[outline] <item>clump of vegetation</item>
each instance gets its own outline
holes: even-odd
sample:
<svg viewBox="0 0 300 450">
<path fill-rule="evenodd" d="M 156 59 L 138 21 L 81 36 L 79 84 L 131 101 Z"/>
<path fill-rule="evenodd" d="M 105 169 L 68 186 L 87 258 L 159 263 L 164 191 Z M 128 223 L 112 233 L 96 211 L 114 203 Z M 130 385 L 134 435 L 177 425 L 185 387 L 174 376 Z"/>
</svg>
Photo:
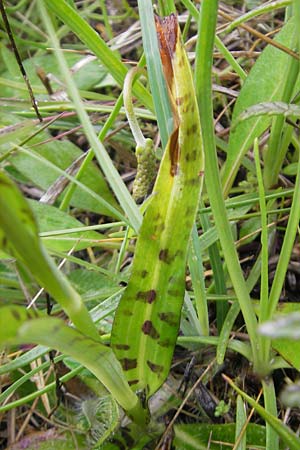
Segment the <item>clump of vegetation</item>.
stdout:
<svg viewBox="0 0 300 450">
<path fill-rule="evenodd" d="M 0 342 L 2 350 L 0 371 L 2 390 L 0 394 L 1 448 L 158 449 L 300 449 L 298 372 L 300 368 L 298 228 L 300 212 L 299 107 L 299 42 L 300 8 L 296 0 L 279 0 L 271 2 L 201 0 L 136 1 L 54 0 L 1 2 L 1 35 L 0 230 Z"/>
</svg>

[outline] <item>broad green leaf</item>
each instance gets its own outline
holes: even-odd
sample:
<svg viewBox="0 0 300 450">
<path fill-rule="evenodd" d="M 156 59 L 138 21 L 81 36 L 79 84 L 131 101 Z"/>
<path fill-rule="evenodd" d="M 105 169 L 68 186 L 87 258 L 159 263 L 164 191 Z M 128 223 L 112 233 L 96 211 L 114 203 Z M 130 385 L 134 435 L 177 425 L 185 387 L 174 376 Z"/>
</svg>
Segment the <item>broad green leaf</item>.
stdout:
<svg viewBox="0 0 300 450">
<path fill-rule="evenodd" d="M 235 444 L 235 424 L 223 424 L 219 425 L 215 424 L 210 424 L 199 423 L 195 424 L 186 424 L 176 425 L 174 428 L 175 433 L 174 444 L 176 449 L 185 450 L 207 450 L 208 448 L 211 450 L 220 450 L 232 448 L 233 444 Z M 247 448 L 263 449 L 265 446 L 265 427 L 251 423 L 247 425 Z"/>
<path fill-rule="evenodd" d="M 39 160 L 30 156 L 29 154 L 21 153 L 17 153 L 9 159 L 14 167 L 30 180 L 37 186 L 46 190 L 61 176 L 54 168 L 50 167 L 43 162 L 43 158 L 52 163 L 60 169 L 66 169 L 82 154 L 81 150 L 69 141 L 54 141 L 41 144 L 34 148 L 42 158 Z M 80 182 L 99 195 L 114 207 L 118 207 L 116 202 L 104 179 L 102 174 L 98 168 L 91 162 L 80 180 Z M 77 186 L 70 203 L 73 206 L 101 214 L 105 214 L 111 216 L 114 214 L 110 211 L 88 193 Z M 32 143 L 40 143 L 43 138 L 48 139 L 50 135 L 44 134 L 37 139 L 33 139 Z"/>
<path fill-rule="evenodd" d="M 34 91 L 35 95 L 38 100 L 49 100 L 49 95 L 40 80 L 37 74 L 38 70 L 41 70 L 50 77 L 50 85 L 57 98 L 61 98 L 64 87 L 56 82 L 60 79 L 60 72 L 55 55 L 51 54 L 33 56 L 27 59 L 23 60 L 23 64 Z M 100 65 L 99 62 L 75 53 L 66 53 L 65 57 L 72 72 L 72 76 L 76 83 L 79 89 L 88 90 L 94 87 L 104 80 L 107 74 L 107 69 Z M 14 84 L 9 83 L 12 77 L 8 71 L 1 74 L 0 84 L 2 97 L 15 97 L 28 99 L 28 92 L 18 67 L 17 72 L 13 78 Z M 14 61 L 13 53 L 10 51 L 6 57 Z"/>
<path fill-rule="evenodd" d="M 62 174 L 54 167 L 50 167 L 45 163 L 48 161 L 58 168 L 64 170 L 71 166 L 73 162 L 83 155 L 82 151 L 70 141 L 66 140 L 54 140 L 50 133 L 44 130 L 30 140 L 27 145 L 28 153 L 18 151 L 13 153 L 8 159 L 9 163 L 26 179 L 31 181 L 36 186 L 46 191 Z M 79 182 L 94 192 L 96 196 L 93 196 L 78 184 L 71 200 L 71 205 L 80 208 L 101 214 L 105 214 L 114 217 L 113 211 L 104 206 L 96 197 L 101 197 L 113 207 L 119 209 L 118 205 L 101 172 L 94 163 L 89 163 Z M 15 117 L 2 113 L 0 116 L 1 125 L 5 126 L 21 126 Z M 12 145 L 8 145 L 0 147 L 0 156 L 16 144 L 20 144 L 22 137 L 25 138 L 30 134 L 25 126 L 27 132 L 26 136 L 23 132 L 20 136 L 16 136 L 10 141 Z M 33 146 L 32 151 L 42 158 L 36 158 L 30 155 L 30 146 Z M 37 127 L 32 129 L 36 131 Z"/>
<path fill-rule="evenodd" d="M 27 310 L 26 308 L 14 306 L 1 307 L 0 322 L 0 340 L 1 346 L 31 343 L 44 345 L 71 356 L 91 371 L 104 385 L 109 390 L 119 403 L 129 414 L 133 414 L 136 419 L 136 411 L 139 407 L 138 399 L 129 387 L 123 374 L 120 364 L 115 357 L 112 350 L 108 347 L 95 340 L 64 324 L 63 320 L 57 318 L 44 316 L 40 318 L 38 313 L 34 310 Z M 143 422 L 143 418 L 141 414 L 141 422 Z"/>
<path fill-rule="evenodd" d="M 235 385 L 231 379 L 224 375 L 223 376 L 230 386 L 247 401 L 251 407 L 255 409 L 258 414 L 267 422 L 269 423 L 285 444 L 290 450 L 299 450 L 300 446 L 300 438 L 286 425 L 279 419 L 271 414 L 264 408 L 259 404 L 252 398 L 239 388 Z"/>
<path fill-rule="evenodd" d="M 69 317 L 78 328 L 96 340 L 98 339 L 98 334 L 87 309 L 78 293 L 74 289 L 68 280 L 57 268 L 52 260 L 46 252 L 38 236 L 38 230 L 36 222 L 28 203 L 23 197 L 18 189 L 6 175 L 5 173 L 0 171 L 0 242 L 0 249 L 2 245 L 5 250 L 24 263 L 27 268 L 32 274 L 38 282 L 64 309 Z"/>
<path fill-rule="evenodd" d="M 265 102 L 280 101 L 282 97 L 281 83 L 286 75 L 286 69 L 290 56 L 274 47 L 269 45 L 264 50 L 254 65 L 245 82 L 235 105 L 232 121 L 235 121 L 242 111 L 249 107 L 258 103 Z M 223 190 L 227 196 L 240 165 L 243 157 L 253 143 L 255 137 L 259 137 L 269 125 L 271 120 L 270 117 L 264 116 L 260 117 L 255 117 L 240 123 L 233 129 L 230 135 L 226 161 L 223 170 Z M 295 31 L 295 22 L 291 19 L 282 29 L 280 33 L 276 36 L 275 40 L 288 47 L 290 47 Z"/>
<path fill-rule="evenodd" d="M 98 272 L 94 272 L 89 270 L 83 269 L 76 269 L 69 273 L 68 277 L 77 291 L 81 294 L 84 301 L 96 301 L 94 305 L 99 304 L 99 300 L 106 299 L 120 290 L 118 282 L 112 278 L 110 278 Z"/>
<path fill-rule="evenodd" d="M 103 235 L 95 231 L 83 231 L 68 233 L 64 230 L 80 228 L 85 227 L 82 223 L 68 214 L 55 207 L 33 200 L 29 200 L 29 205 L 33 211 L 38 224 L 40 233 L 45 233 L 53 231 L 62 231 L 61 235 L 50 236 L 41 238 L 42 241 L 48 250 L 69 251 L 70 249 L 79 250 L 92 246 L 93 247 L 97 241 L 105 238 Z"/>
<path fill-rule="evenodd" d="M 116 313 L 112 333 L 112 345 L 133 390 L 144 389 L 147 398 L 160 387 L 168 374 L 177 337 L 185 286 L 185 274 L 188 244 L 197 209 L 202 182 L 202 172 L 204 163 L 198 111 L 191 72 L 188 60 L 180 40 L 179 29 L 175 16 L 170 16 L 157 22 L 160 39 L 162 56 L 166 73 L 166 79 L 172 93 L 170 98 L 173 104 L 175 128 L 168 142 L 153 191 L 152 199 L 146 211 L 136 247 L 131 278 Z M 170 38 L 173 43 L 172 50 L 166 43 Z M 166 28 L 170 34 L 165 36 Z"/>
<path fill-rule="evenodd" d="M 37 125 L 37 121 L 35 120 L 31 120 L 27 119 L 29 120 L 24 120 L 21 122 L 11 125 L 0 127 L 0 145 L 6 144 L 11 142 L 18 138 L 21 139 L 26 137 L 32 130 Z"/>
</svg>

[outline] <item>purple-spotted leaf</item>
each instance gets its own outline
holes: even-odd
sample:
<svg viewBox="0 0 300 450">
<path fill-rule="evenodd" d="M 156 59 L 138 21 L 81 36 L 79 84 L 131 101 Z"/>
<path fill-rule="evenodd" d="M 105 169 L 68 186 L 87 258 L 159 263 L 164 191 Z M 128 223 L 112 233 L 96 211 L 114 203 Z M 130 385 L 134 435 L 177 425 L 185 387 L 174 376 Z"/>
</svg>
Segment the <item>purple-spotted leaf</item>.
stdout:
<svg viewBox="0 0 300 450">
<path fill-rule="evenodd" d="M 152 199 L 146 211 L 137 242 L 131 278 L 116 312 L 112 333 L 112 346 L 122 366 L 132 390 L 144 390 L 147 398 L 161 386 L 168 374 L 177 337 L 185 286 L 185 273 L 188 244 L 197 209 L 202 182 L 204 163 L 199 116 L 193 84 L 193 78 L 187 57 L 182 44 L 176 16 L 172 15 L 163 19 L 157 18 L 156 23 L 164 72 L 168 87 L 174 119 L 174 129 L 166 147 L 152 195 Z"/>
</svg>

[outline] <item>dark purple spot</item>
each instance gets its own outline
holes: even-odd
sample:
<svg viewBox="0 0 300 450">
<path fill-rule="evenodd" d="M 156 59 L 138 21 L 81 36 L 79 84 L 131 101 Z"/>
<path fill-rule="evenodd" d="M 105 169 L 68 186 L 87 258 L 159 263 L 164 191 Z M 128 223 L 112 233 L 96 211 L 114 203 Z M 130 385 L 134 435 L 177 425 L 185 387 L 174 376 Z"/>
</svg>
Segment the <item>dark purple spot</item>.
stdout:
<svg viewBox="0 0 300 450">
<path fill-rule="evenodd" d="M 153 289 L 152 289 L 148 291 L 139 291 L 136 296 L 136 299 L 143 302 L 151 304 L 155 301 L 156 297 L 156 291 Z"/>
<path fill-rule="evenodd" d="M 144 278 L 148 275 L 148 271 L 146 270 L 142 270 L 141 273 L 141 277 Z"/>
<path fill-rule="evenodd" d="M 166 263 L 167 264 L 169 264 L 170 263 L 172 259 L 169 255 L 169 250 L 167 249 L 161 249 L 159 253 L 159 260 L 160 260 Z"/>
<path fill-rule="evenodd" d="M 142 328 L 142 330 L 144 334 L 149 336 L 153 339 L 158 339 L 160 336 L 156 329 L 155 328 L 153 324 L 150 320 L 146 320 L 143 325 Z"/>
<path fill-rule="evenodd" d="M 158 373 L 159 374 L 163 372 L 164 368 L 163 366 L 150 362 L 152 361 L 147 360 L 147 364 L 151 371 L 155 373 Z"/>
<path fill-rule="evenodd" d="M 124 371 L 127 371 L 133 369 L 137 367 L 137 360 L 136 358 L 132 359 L 128 358 L 124 358 L 119 360 L 121 364 Z"/>
<path fill-rule="evenodd" d="M 129 380 L 128 383 L 130 386 L 137 384 L 139 381 L 138 379 L 133 379 L 135 380 Z"/>
<path fill-rule="evenodd" d="M 163 312 L 158 314 L 160 320 L 164 322 L 173 327 L 178 325 L 178 318 L 176 314 L 172 312 Z"/>
<path fill-rule="evenodd" d="M 116 349 L 121 350 L 129 350 L 130 348 L 130 346 L 126 344 L 116 344 L 115 347 Z"/>
<path fill-rule="evenodd" d="M 198 129 L 198 127 L 197 123 L 195 123 L 190 126 L 192 127 L 187 128 L 187 131 L 186 132 L 187 136 L 191 135 L 196 133 Z"/>
</svg>

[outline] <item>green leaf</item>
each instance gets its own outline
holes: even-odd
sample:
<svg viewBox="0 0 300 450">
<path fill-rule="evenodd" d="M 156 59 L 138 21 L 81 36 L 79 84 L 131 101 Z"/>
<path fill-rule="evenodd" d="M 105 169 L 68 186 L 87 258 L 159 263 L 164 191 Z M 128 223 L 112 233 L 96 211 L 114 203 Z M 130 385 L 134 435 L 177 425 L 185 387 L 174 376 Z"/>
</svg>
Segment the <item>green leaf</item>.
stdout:
<svg viewBox="0 0 300 450">
<path fill-rule="evenodd" d="M 300 118 L 300 106 L 279 101 L 276 102 L 264 102 L 253 105 L 246 109 L 239 115 L 237 119 L 237 124 L 241 121 L 247 120 L 253 117 L 262 116 L 266 115 L 267 116 L 276 116 L 280 115 L 284 117 L 291 117 Z"/>
<path fill-rule="evenodd" d="M 74 328 L 69 327 L 60 319 L 46 316 L 38 318 L 39 314 L 34 310 L 27 310 L 26 308 L 14 306 L 1 307 L 0 322 L 0 340 L 1 346 L 6 345 L 32 343 L 44 345 L 71 356 L 91 371 L 104 385 L 112 394 L 123 408 L 130 414 L 136 414 L 138 407 L 138 398 L 133 394 L 128 385 L 123 374 L 121 367 L 110 348 L 84 335 Z M 141 422 L 145 419 L 141 416 Z"/>
<path fill-rule="evenodd" d="M 57 268 L 44 249 L 38 236 L 38 230 L 36 222 L 28 203 L 23 197 L 18 189 L 4 173 L 0 171 L 0 230 L 2 229 L 0 245 L 4 247 L 6 251 L 13 254 L 16 258 L 23 262 L 41 286 L 45 288 L 54 299 L 59 302 L 75 325 L 97 341 L 98 333 L 84 304 L 81 298 L 71 285 L 65 276 Z"/>
<path fill-rule="evenodd" d="M 106 439 L 110 437 L 118 425 L 119 424 L 120 416 L 118 407 L 112 396 L 105 395 L 99 398 L 92 398 L 84 400 L 80 406 L 79 427 L 86 433 L 87 439 L 87 447 L 96 449 L 100 447 Z"/>
<path fill-rule="evenodd" d="M 280 312 L 283 313 L 272 321 L 265 322 L 259 326 L 259 332 L 264 335 L 272 338 L 272 347 L 287 361 L 296 369 L 300 371 L 300 305 L 297 303 L 285 303 L 280 306 Z"/>
<path fill-rule="evenodd" d="M 37 74 L 37 69 L 42 70 L 47 74 L 51 75 L 50 84 L 52 89 L 57 95 L 56 99 L 61 98 L 62 85 L 58 84 L 56 80 L 60 80 L 60 71 L 54 54 L 47 54 L 45 55 L 35 55 L 22 61 L 25 69 L 34 91 L 35 95 L 38 100 L 49 100 L 49 95 L 40 80 Z M 85 59 L 86 63 L 83 63 L 84 57 L 75 53 L 66 53 L 65 57 L 69 65 L 70 69 L 74 68 L 77 70 L 72 70 L 72 77 L 76 82 L 78 89 L 87 90 L 91 89 L 104 80 L 108 72 L 106 68 L 100 65 L 98 61 Z M 13 78 L 14 84 L 9 83 L 12 79 L 11 73 L 7 72 L 2 73 L 0 81 L 2 97 L 14 97 L 28 99 L 28 92 L 18 68 L 16 73 Z M 8 53 L 7 57 L 14 60 L 12 51 Z"/>
<path fill-rule="evenodd" d="M 176 45 L 170 57 L 174 73 L 174 84 L 171 99 L 174 103 L 174 108 L 179 127 L 175 129 L 168 142 L 153 191 L 152 199 L 146 211 L 136 247 L 131 278 L 115 315 L 111 340 L 113 348 L 133 389 L 138 390 L 143 389 L 147 398 L 161 386 L 168 374 L 177 337 L 185 286 L 185 273 L 188 245 L 197 209 L 202 184 L 203 152 L 198 111 L 190 66 L 180 39 L 178 25 L 174 16 L 168 16 L 160 25 L 176 36 Z"/>
<path fill-rule="evenodd" d="M 31 138 L 27 145 L 32 146 L 32 150 L 26 146 L 26 152 L 21 151 L 15 152 L 7 159 L 14 168 L 28 180 L 29 180 L 36 186 L 46 191 L 58 178 L 62 176 L 61 170 L 65 170 L 84 153 L 79 148 L 70 141 L 66 140 L 54 140 L 49 131 L 43 130 L 36 136 Z M 101 214 L 108 215 L 114 217 L 113 210 L 108 208 L 101 203 L 101 198 L 110 204 L 112 208 L 119 208 L 117 203 L 104 178 L 101 172 L 94 163 L 90 162 L 85 169 L 84 173 L 81 177 L 71 200 L 71 205 L 80 208 Z M 10 146 L 6 146 L 0 147 L 0 155 L 8 150 L 16 144 L 20 144 L 21 138 L 28 138 L 28 127 L 25 122 L 20 122 L 13 116 L 2 113 L 0 116 L 1 123 L 6 126 L 4 130 L 11 126 L 13 131 L 17 126 L 18 132 L 13 132 L 10 141 Z M 38 130 L 38 125 L 34 128 L 34 121 L 29 121 L 31 124 L 31 130 Z M 83 188 L 88 187 L 93 193 L 89 192 Z M 47 162 L 53 163 L 51 166 Z M 67 184 L 70 182 L 66 178 Z"/>
<path fill-rule="evenodd" d="M 64 251 L 67 252 L 72 249 L 77 250 L 77 251 L 91 246 L 92 248 L 98 240 L 104 239 L 103 235 L 95 231 L 83 231 L 68 233 L 64 230 L 80 228 L 84 228 L 84 224 L 74 218 L 68 214 L 55 207 L 33 200 L 29 200 L 29 204 L 33 211 L 38 224 L 40 233 L 46 234 L 47 232 L 56 231 L 61 231 L 61 235 L 58 235 L 46 237 L 42 237 L 42 241 L 46 247 L 50 250 Z"/>
<path fill-rule="evenodd" d="M 207 450 L 208 448 L 211 450 L 222 450 L 226 448 L 232 448 L 233 444 L 235 444 L 235 424 L 221 424 L 223 425 L 196 423 L 198 424 L 189 424 L 175 425 L 174 429 L 175 433 L 174 445 L 177 450 Z M 247 427 L 247 448 L 264 448 L 265 444 L 265 429 L 263 426 L 249 423 Z"/>
<path fill-rule="evenodd" d="M 254 65 L 243 86 L 234 108 L 232 121 L 234 122 L 241 112 L 253 105 L 263 102 L 280 101 L 282 93 L 281 86 L 282 81 L 286 75 L 286 69 L 290 56 L 274 47 L 269 44 L 264 50 Z M 259 137 L 269 125 L 271 119 L 265 115 L 261 117 L 252 118 L 244 122 L 240 122 L 232 131 L 230 135 L 226 161 L 223 170 L 223 188 L 226 195 L 228 194 L 240 165 L 243 157 L 253 142 L 255 137 Z M 291 19 L 282 29 L 280 33 L 276 36 L 275 40 L 288 47 L 290 47 L 295 31 L 295 22 Z"/>
<path fill-rule="evenodd" d="M 147 71 L 149 75 L 149 82 L 153 99 L 162 141 L 163 148 L 167 145 L 168 138 L 173 128 L 173 122 L 170 104 L 165 80 L 163 75 L 162 64 L 159 55 L 158 43 L 153 14 L 153 9 L 151 0 L 138 0 L 140 18 L 143 40 L 143 45 L 147 62 Z"/>
<path fill-rule="evenodd" d="M 279 419 L 271 414 L 264 408 L 239 388 L 235 385 L 231 379 L 224 375 L 223 376 L 224 378 L 235 391 L 236 391 L 248 402 L 250 406 L 254 408 L 259 415 L 267 422 L 269 423 L 285 444 L 291 450 L 299 450 L 300 446 L 300 438 L 286 425 Z"/>
<path fill-rule="evenodd" d="M 51 11 L 65 23 L 91 51 L 98 57 L 101 62 L 108 70 L 121 87 L 122 86 L 127 72 L 126 66 L 121 61 L 116 53 L 112 51 L 96 31 L 80 16 L 76 10 L 69 6 L 65 0 L 45 0 L 45 2 Z M 134 93 L 139 99 L 148 109 L 152 110 L 152 103 L 150 95 L 146 88 L 141 85 L 138 81 L 133 88 Z"/>
</svg>

